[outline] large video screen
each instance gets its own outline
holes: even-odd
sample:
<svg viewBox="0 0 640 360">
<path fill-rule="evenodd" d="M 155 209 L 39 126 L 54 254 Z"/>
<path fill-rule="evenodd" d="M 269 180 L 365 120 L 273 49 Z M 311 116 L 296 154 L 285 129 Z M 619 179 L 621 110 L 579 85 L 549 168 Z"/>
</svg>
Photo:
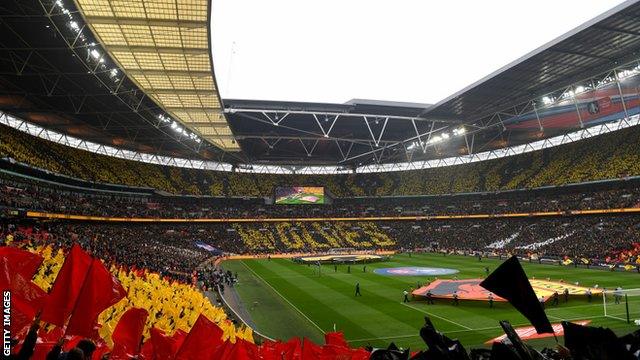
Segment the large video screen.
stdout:
<svg viewBox="0 0 640 360">
<path fill-rule="evenodd" d="M 297 187 L 276 187 L 275 192 L 275 204 L 324 204 L 325 200 L 324 187 L 307 187 L 299 186 Z"/>
</svg>

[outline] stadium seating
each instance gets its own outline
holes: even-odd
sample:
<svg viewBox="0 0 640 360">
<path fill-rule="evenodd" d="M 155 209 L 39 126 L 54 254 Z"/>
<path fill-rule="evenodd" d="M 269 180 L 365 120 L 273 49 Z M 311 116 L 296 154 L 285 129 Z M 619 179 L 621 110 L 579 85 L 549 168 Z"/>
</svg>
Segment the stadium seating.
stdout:
<svg viewBox="0 0 640 360">
<path fill-rule="evenodd" d="M 331 176 L 315 175 L 261 175 L 259 179 L 250 174 L 192 170 L 154 165 L 113 158 L 67 147 L 37 138 L 0 124 L 0 157 L 10 157 L 18 161 L 59 173 L 92 181 L 150 187 L 176 194 L 240 196 L 272 196 L 275 184 L 290 184 L 323 185 L 336 197 L 354 196 L 413 195 L 436 194 L 530 188 L 547 185 L 561 185 L 580 182 L 640 175 L 639 154 L 640 130 L 634 127 L 577 142 L 527 154 L 476 163 L 424 170 L 376 174 L 358 174 Z"/>
<path fill-rule="evenodd" d="M 25 247 L 45 258 L 32 282 L 45 291 L 50 289 L 64 262 L 66 250 L 77 244 L 103 261 L 127 292 L 127 297 L 100 314 L 98 334 L 108 348 L 115 347 L 113 336 L 119 321 L 129 309 L 144 309 L 150 315 L 142 333 L 145 340 L 152 338 L 152 327 L 168 335 L 187 333 L 196 326 L 200 313 L 220 327 L 228 341 L 243 344 L 252 342 L 251 329 L 233 326 L 222 309 L 211 302 L 202 291 L 233 282 L 233 277 L 209 266 L 221 254 L 257 255 L 283 253 L 320 253 L 337 247 L 364 250 L 431 251 L 504 257 L 514 253 L 528 259 L 545 258 L 564 265 L 570 259 L 599 267 L 625 265 L 624 269 L 638 271 L 640 264 L 640 221 L 633 215 L 600 213 L 588 215 L 571 213 L 578 210 L 637 208 L 640 203 L 640 185 L 633 180 L 571 186 L 565 188 L 526 190 L 545 185 L 563 185 L 592 180 L 617 178 L 640 174 L 637 143 L 640 131 L 633 128 L 552 149 L 491 161 L 427 170 L 379 174 L 359 174 L 332 176 L 264 175 L 258 180 L 252 175 L 166 167 L 111 158 L 54 144 L 2 126 L 0 137 L 0 155 L 72 178 L 67 184 L 51 182 L 55 173 L 38 179 L 37 171 L 22 175 L 0 170 L 0 237 L 5 245 Z M 282 184 L 323 184 L 334 198 L 333 204 L 302 206 L 267 205 L 260 197 L 272 195 L 275 186 Z M 25 217 L 25 211 L 38 211 L 68 215 L 138 218 L 146 222 L 51 220 Z M 128 186 L 111 191 L 108 186 L 90 186 L 80 180 Z M 232 222 L 182 222 L 186 219 L 228 219 Z M 366 357 L 369 352 L 344 348 L 348 352 Z M 447 193 L 492 192 L 448 196 Z M 548 215 L 526 216 L 538 212 L 553 212 Z M 516 192 L 496 192 L 510 189 L 524 189 Z M 353 218 L 346 222 L 330 218 Z M 250 351 L 265 351 L 264 345 Z M 402 197 L 433 194 L 438 196 Z M 282 218 L 265 222 L 264 218 Z M 303 222 L 300 218 L 316 218 Z M 487 218 L 473 218 L 479 214 Z"/>
<path fill-rule="evenodd" d="M 40 223 L 31 221 L 29 227 L 19 226 L 4 232 L 1 236 L 22 240 L 26 239 L 43 246 L 52 242 L 67 247 L 77 242 L 93 253 L 100 254 L 105 261 L 144 268 L 183 282 L 191 282 L 193 272 L 213 254 L 197 244 L 202 243 L 229 254 L 314 253 L 336 248 L 351 248 L 361 250 L 417 250 L 460 251 L 467 253 L 519 254 L 527 257 L 532 254 L 554 258 L 585 258 L 601 263 L 636 263 L 639 258 L 637 242 L 640 235 L 640 221 L 633 215 L 617 216 L 587 216 L 480 220 L 464 219 L 420 221 L 295 222 L 218 224 L 214 223 L 187 224 L 107 223 L 70 222 L 61 221 Z"/>
<path fill-rule="evenodd" d="M 338 198 L 331 204 L 296 207 L 265 204 L 262 198 L 245 198 L 241 199 L 194 197 L 164 196 L 152 193 L 138 193 L 136 188 L 127 188 L 117 193 L 86 190 L 48 183 L 0 172 L 0 206 L 16 209 L 78 215 L 143 218 L 250 218 L 278 217 L 291 218 L 316 217 L 405 216 L 495 214 L 625 208 L 635 208 L 640 202 L 640 183 L 636 181 L 620 181 L 601 184 L 597 187 L 586 185 L 578 187 L 491 194 L 470 194 L 463 196 L 448 196 L 397 198 Z"/>
<path fill-rule="evenodd" d="M 143 268 L 136 269 L 119 266 L 114 264 L 111 269 L 128 293 L 127 297 L 114 306 L 102 313 L 99 319 L 100 333 L 107 343 L 112 345 L 111 336 L 117 322 L 126 310 L 133 307 L 145 309 L 149 312 L 150 321 L 146 323 L 144 334 L 145 339 L 149 337 L 149 331 L 153 326 L 168 334 L 172 334 L 177 330 L 188 332 L 200 313 L 219 324 L 225 331 L 227 338 L 235 338 L 236 334 L 234 326 L 226 320 L 226 315 L 221 308 L 213 306 L 209 300 L 197 289 L 189 283 L 176 282 Z M 51 245 L 30 247 L 29 250 L 42 256 L 44 261 L 33 281 L 44 290 L 49 290 L 55 279 L 65 258 L 63 248 L 54 249 Z M 243 330 L 237 335 L 251 341 L 250 334 Z"/>
</svg>

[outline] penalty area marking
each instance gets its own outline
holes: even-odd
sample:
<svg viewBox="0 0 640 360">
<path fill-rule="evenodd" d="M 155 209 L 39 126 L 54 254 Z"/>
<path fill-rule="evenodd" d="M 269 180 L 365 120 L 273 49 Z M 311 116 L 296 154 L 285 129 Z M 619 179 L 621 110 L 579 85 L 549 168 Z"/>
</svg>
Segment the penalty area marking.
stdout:
<svg viewBox="0 0 640 360">
<path fill-rule="evenodd" d="M 468 330 L 473 330 L 473 329 L 461 324 L 445 318 L 428 312 L 402 302 L 400 304 L 418 311 L 428 315 L 448 322 Z"/>
<path fill-rule="evenodd" d="M 325 334 L 325 331 L 321 328 L 305 314 L 285 297 L 270 284 L 266 281 L 243 261 L 241 260 L 242 264 L 258 278 L 270 288 L 300 314 L 318 329 L 323 334 Z"/>
</svg>

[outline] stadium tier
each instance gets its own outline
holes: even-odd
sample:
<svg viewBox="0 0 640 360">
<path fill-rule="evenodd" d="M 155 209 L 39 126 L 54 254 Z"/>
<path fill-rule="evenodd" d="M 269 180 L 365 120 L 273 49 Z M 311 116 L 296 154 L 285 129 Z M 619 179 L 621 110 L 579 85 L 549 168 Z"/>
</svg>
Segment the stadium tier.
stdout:
<svg viewBox="0 0 640 360">
<path fill-rule="evenodd" d="M 273 40 L 275 53 L 266 52 L 252 61 L 260 61 L 260 68 L 280 75 L 268 57 L 277 57 L 279 63 L 309 48 L 300 63 L 319 72 L 311 60 L 330 55 L 346 65 L 351 58 L 346 48 L 329 52 L 316 47 L 302 23 L 295 27 L 305 46 L 284 45 L 285 36 L 269 39 L 245 14 L 231 21 L 212 20 L 216 11 L 230 11 L 230 0 L 5 0 L 0 4 L 0 291 L 2 292 L 3 358 L 16 360 L 640 360 L 640 0 L 627 0 L 450 96 L 425 103 L 354 99 L 344 103 L 226 99 L 231 80 L 217 81 L 215 74 L 233 73 L 217 63 L 226 45 L 211 33 L 233 37 L 235 31 L 252 33 L 230 47 L 229 62 L 249 51 L 249 39 Z M 388 3 L 385 31 L 401 50 L 403 44 L 423 44 L 434 54 L 423 61 L 424 69 L 436 68 L 431 61 L 447 55 L 453 65 L 454 52 L 439 48 L 450 43 L 479 59 L 486 54 L 449 39 L 445 27 L 437 34 L 425 34 L 413 41 L 400 30 Z M 372 33 L 359 20 L 379 2 L 358 5 L 358 14 L 348 14 L 349 4 L 340 4 L 340 13 L 359 34 L 340 34 L 351 46 L 375 60 L 364 48 Z M 269 11 L 279 3 L 243 5 L 278 25 L 298 16 L 295 6 L 282 13 Z M 367 75 L 376 85 L 367 90 L 386 89 L 384 71 L 401 80 L 404 65 L 390 63 Z M 447 87 L 442 81 L 422 81 L 412 73 L 402 88 L 418 85 L 420 93 Z M 268 84 L 273 98 L 280 97 L 278 87 L 304 92 L 301 86 L 288 86 L 284 75 L 276 83 Z M 568 25 L 570 13 L 596 6 L 586 2 L 571 11 L 557 11 Z M 326 78 L 334 93 L 353 78 L 339 75 L 340 83 Z M 429 22 L 446 17 L 433 2 Z M 455 69 L 436 69 L 452 78 L 465 73 Z M 383 41 L 374 41 L 380 54 L 391 53 Z M 300 8 L 318 18 L 321 6 Z M 303 73 L 295 74 L 309 85 L 321 89 Z M 234 31 L 218 31 L 226 23 L 236 24 Z M 329 29 L 313 21 L 305 22 L 321 31 Z M 424 36 L 439 36 L 443 41 L 424 41 Z M 496 36 L 483 37 L 487 49 Z M 473 17 L 489 22 L 482 10 Z M 323 67 L 338 73 L 329 60 Z M 414 4 L 403 4 L 412 16 Z"/>
<path fill-rule="evenodd" d="M 252 174 L 205 171 L 168 166 L 154 165 L 114 158 L 56 144 L 0 125 L 0 155 L 40 168 L 89 181 L 151 188 L 175 194 L 252 197 L 272 197 L 277 186 L 281 184 L 324 186 L 334 197 L 368 196 L 390 196 L 444 194 L 530 188 L 551 185 L 559 185 L 640 175 L 640 161 L 639 157 L 640 130 L 635 127 L 565 145 L 521 155 L 469 164 L 424 170 L 366 174 L 338 175 L 276 175 L 262 174 L 258 177 Z"/>
<path fill-rule="evenodd" d="M 279 328 L 262 319 L 265 306 L 287 317 L 297 317 L 276 301 L 279 296 L 297 304 L 295 295 L 284 295 L 296 288 L 266 279 L 292 260 L 310 272 L 292 275 L 342 280 L 341 274 L 356 274 L 363 285 L 373 281 L 369 276 L 400 277 L 414 283 L 406 288 L 412 311 L 425 312 L 415 306 L 449 306 L 453 300 L 471 308 L 486 303 L 490 292 L 479 287 L 483 271 L 459 272 L 462 266 L 494 267 L 496 262 L 516 254 L 529 265 L 531 273 L 542 278 L 530 281 L 547 308 L 567 311 L 557 299 L 569 287 L 571 303 L 593 304 L 593 310 L 605 308 L 604 316 L 596 311 L 589 316 L 621 333 L 630 330 L 622 321 L 640 311 L 634 297 L 624 303 L 632 310 L 621 309 L 614 291 L 603 298 L 601 288 L 634 287 L 622 275 L 640 273 L 640 221 L 636 215 L 640 198 L 640 182 L 634 177 L 605 176 L 601 181 L 584 182 L 555 187 L 434 195 L 402 196 L 368 196 L 352 189 L 368 189 L 380 180 L 403 183 L 407 176 L 423 177 L 425 173 L 456 171 L 485 179 L 460 191 L 475 190 L 488 179 L 479 166 L 513 166 L 527 158 L 547 158 L 560 148 L 490 162 L 403 173 L 331 176 L 268 175 L 273 181 L 264 183 L 253 175 L 180 169 L 120 160 L 63 147 L 7 128 L 9 142 L 2 142 L 2 149 L 12 149 L 0 163 L 0 208 L 3 213 L 1 238 L 7 248 L 24 248 L 45 258 L 32 282 L 48 292 L 75 243 L 104 262 L 128 293 L 125 299 L 103 311 L 98 318 L 97 352 L 118 351 L 118 320 L 137 311 L 148 314 L 140 335 L 150 345 L 155 334 L 187 337 L 201 314 L 222 330 L 221 341 L 263 352 L 263 348 L 251 344 L 272 337 L 285 338 L 306 336 L 319 343 L 324 340 L 317 332 L 334 326 L 314 317 L 315 330 L 295 319 L 292 328 Z M 227 196 L 229 190 L 268 184 L 324 184 L 322 179 L 332 179 L 327 188 L 331 200 L 326 203 L 292 204 L 277 200 L 276 187 L 256 196 Z M 359 347 L 376 326 L 359 329 L 343 324 L 350 346 Z M 530 181 L 539 174 L 548 174 L 555 161 L 549 161 L 527 177 L 504 170 L 505 179 L 520 178 Z M 475 327 L 451 314 L 436 323 L 447 332 L 452 322 L 466 331 Z M 500 336 L 491 327 L 474 336 L 459 334 L 480 347 L 487 338 Z M 16 149 L 31 141 L 30 154 L 56 153 L 51 159 L 20 157 Z M 608 280 L 569 273 L 569 269 L 620 274 Z M 510 314 L 503 297 L 491 295 L 491 306 Z M 53 339 L 35 347 L 35 354 L 56 350 Z M 290 187 L 283 196 L 309 196 L 309 189 Z M 565 146 L 583 154 L 577 145 L 594 146 L 587 141 Z M 201 196 L 207 188 L 220 190 L 213 196 Z M 268 291 L 278 295 L 268 299 L 258 294 Z M 588 141 L 615 141 L 602 136 Z M 359 177 L 369 182 L 353 187 Z M 407 339 L 407 346 L 418 346 L 416 340 Z M 85 164 L 90 164 L 100 171 L 94 173 Z M 373 312 L 390 310 L 374 306 Z M 326 302 L 318 308 L 337 306 Z M 322 280 L 313 286 L 328 286 Z M 522 171 L 532 171 L 523 164 Z M 229 185 L 238 180 L 242 185 Z M 153 186 L 162 183 L 171 187 Z"/>
</svg>

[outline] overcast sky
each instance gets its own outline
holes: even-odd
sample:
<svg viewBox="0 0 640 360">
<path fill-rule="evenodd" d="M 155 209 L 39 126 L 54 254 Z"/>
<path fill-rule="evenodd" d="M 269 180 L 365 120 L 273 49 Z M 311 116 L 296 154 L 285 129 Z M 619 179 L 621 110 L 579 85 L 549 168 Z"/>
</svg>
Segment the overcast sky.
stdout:
<svg viewBox="0 0 640 360">
<path fill-rule="evenodd" d="M 216 78 L 223 98 L 302 101 L 341 103 L 354 98 L 425 103 L 436 103 L 538 47 L 623 2 L 619 0 L 465 0 L 320 0 L 213 0 L 212 47 Z"/>
</svg>

